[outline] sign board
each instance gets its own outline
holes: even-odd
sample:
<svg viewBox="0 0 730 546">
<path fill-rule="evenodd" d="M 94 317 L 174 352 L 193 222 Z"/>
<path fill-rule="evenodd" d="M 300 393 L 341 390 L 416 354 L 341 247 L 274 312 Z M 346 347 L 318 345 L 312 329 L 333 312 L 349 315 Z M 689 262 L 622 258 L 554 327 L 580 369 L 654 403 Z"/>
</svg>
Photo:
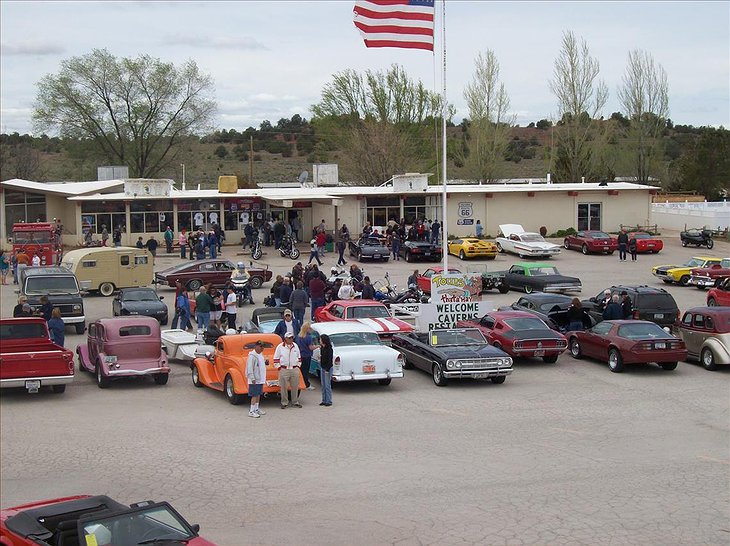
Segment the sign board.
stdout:
<svg viewBox="0 0 730 546">
<path fill-rule="evenodd" d="M 459 273 L 444 273 L 431 276 L 431 300 L 435 303 L 459 303 L 477 301 L 481 300 L 482 283 L 480 275 L 471 275 Z"/>
<path fill-rule="evenodd" d="M 313 180 L 314 186 L 335 186 L 339 185 L 338 164 L 313 164 Z"/>
<path fill-rule="evenodd" d="M 458 216 L 461 218 L 468 218 L 472 217 L 473 213 L 473 206 L 471 202 L 458 202 Z"/>
<path fill-rule="evenodd" d="M 457 220 L 457 225 L 473 225 L 474 223 L 474 219 L 470 218 L 460 218 L 458 219 Z"/>
<path fill-rule="evenodd" d="M 428 174 L 412 173 L 401 175 L 394 175 L 392 180 L 393 182 L 393 188 L 394 192 L 425 191 L 428 186 Z"/>
<path fill-rule="evenodd" d="M 158 197 L 169 197 L 172 185 L 172 180 L 166 179 L 126 179 L 124 182 L 124 195 L 130 197 L 139 197 L 143 196 Z"/>
<path fill-rule="evenodd" d="M 477 320 L 495 308 L 492 301 L 478 301 L 454 303 L 438 303 L 420 304 L 420 309 L 416 319 L 416 329 L 420 332 L 426 332 L 436 329 L 446 329 L 455 328 L 458 321 L 465 320 Z"/>
</svg>

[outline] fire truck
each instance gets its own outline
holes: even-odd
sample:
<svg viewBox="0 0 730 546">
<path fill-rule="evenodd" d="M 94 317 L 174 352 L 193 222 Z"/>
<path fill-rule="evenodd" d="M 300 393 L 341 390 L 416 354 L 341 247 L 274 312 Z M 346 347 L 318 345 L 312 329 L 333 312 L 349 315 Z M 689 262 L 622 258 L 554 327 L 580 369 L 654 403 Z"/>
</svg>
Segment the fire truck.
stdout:
<svg viewBox="0 0 730 546">
<path fill-rule="evenodd" d="M 54 223 L 38 222 L 40 223 L 18 223 L 14 224 L 12 229 L 13 253 L 22 250 L 30 257 L 38 255 L 41 261 L 41 265 L 59 265 L 62 252 L 60 236 Z"/>
</svg>

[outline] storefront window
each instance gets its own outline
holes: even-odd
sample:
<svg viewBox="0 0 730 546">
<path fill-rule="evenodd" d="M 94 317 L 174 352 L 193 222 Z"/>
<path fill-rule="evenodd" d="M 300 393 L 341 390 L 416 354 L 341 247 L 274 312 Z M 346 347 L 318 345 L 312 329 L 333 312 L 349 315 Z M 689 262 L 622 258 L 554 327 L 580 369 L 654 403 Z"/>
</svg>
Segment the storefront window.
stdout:
<svg viewBox="0 0 730 546">
<path fill-rule="evenodd" d="M 172 210 L 172 203 L 168 200 L 140 200 L 134 201 L 130 204 L 130 219 L 133 233 L 154 233 L 166 231 L 167 226 L 174 227 L 174 216 Z"/>
<path fill-rule="evenodd" d="M 35 194 L 10 190 L 5 192 L 5 208 L 4 213 L 6 224 L 6 231 L 8 234 L 12 233 L 12 227 L 14 223 L 23 222 L 35 222 L 39 219 L 44 222 L 49 220 L 46 217 L 46 202 L 45 195 L 41 194 Z"/>
<path fill-rule="evenodd" d="M 418 219 L 422 220 L 431 219 L 428 215 L 430 207 L 426 206 L 426 196 L 406 196 L 404 200 L 404 216 L 406 225 L 411 225 Z"/>
<path fill-rule="evenodd" d="M 390 220 L 399 221 L 400 217 L 400 196 L 391 196 L 379 197 L 367 197 L 366 216 L 366 221 L 370 221 L 372 226 L 385 226 Z"/>
<path fill-rule="evenodd" d="M 220 224 L 221 220 L 219 208 L 219 200 L 215 199 L 199 199 L 195 200 L 182 200 L 178 201 L 178 230 L 185 229 L 189 231 L 192 229 L 202 229 L 207 230 L 214 224 Z"/>
<path fill-rule="evenodd" d="M 112 233 L 115 228 L 119 227 L 126 231 L 126 223 L 125 204 L 120 201 L 91 201 L 82 203 L 82 230 L 85 231 L 90 228 L 94 234 L 101 234 L 105 225 L 108 232 Z"/>
<path fill-rule="evenodd" d="M 578 205 L 578 230 L 601 230 L 601 213 L 602 205 L 599 203 L 582 203 Z"/>
</svg>

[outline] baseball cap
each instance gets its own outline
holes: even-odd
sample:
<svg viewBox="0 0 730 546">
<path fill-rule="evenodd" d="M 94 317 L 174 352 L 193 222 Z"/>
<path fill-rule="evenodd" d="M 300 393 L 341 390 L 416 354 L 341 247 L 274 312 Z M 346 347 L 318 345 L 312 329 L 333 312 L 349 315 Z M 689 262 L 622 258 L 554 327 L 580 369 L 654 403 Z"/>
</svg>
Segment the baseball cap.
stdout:
<svg viewBox="0 0 730 546">
<path fill-rule="evenodd" d="M 287 309 L 284 313 L 284 316 L 292 316 L 292 314 L 291 310 Z"/>
<path fill-rule="evenodd" d="M 289 332 L 288 331 L 285 335 L 285 339 L 288 338 L 294 338 L 294 337 L 293 333 Z"/>
</svg>

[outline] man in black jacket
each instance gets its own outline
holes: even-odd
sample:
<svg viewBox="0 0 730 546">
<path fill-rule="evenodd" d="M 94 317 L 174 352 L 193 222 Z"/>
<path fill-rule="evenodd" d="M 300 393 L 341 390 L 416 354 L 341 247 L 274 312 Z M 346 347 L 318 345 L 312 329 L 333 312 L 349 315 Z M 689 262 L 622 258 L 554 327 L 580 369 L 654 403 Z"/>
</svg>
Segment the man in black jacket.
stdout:
<svg viewBox="0 0 730 546">
<path fill-rule="evenodd" d="M 625 230 L 622 229 L 620 234 L 619 234 L 617 239 L 619 246 L 619 261 L 626 261 L 626 253 L 627 247 L 629 240 L 628 236 Z"/>
</svg>

